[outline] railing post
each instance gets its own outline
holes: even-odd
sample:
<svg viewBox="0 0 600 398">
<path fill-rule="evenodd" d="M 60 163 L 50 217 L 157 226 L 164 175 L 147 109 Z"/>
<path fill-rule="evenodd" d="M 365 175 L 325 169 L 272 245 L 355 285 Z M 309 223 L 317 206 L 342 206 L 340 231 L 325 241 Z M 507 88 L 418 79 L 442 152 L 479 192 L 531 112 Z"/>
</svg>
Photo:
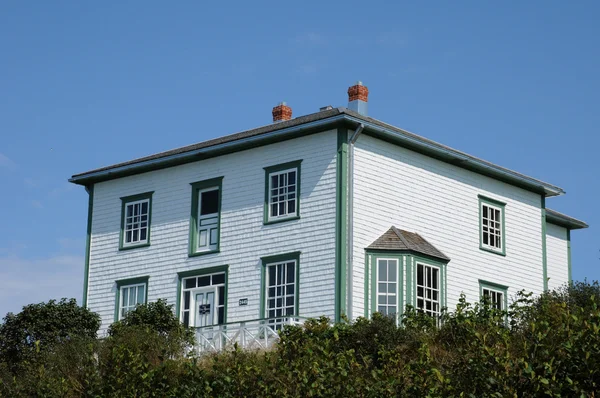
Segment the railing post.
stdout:
<svg viewBox="0 0 600 398">
<path fill-rule="evenodd" d="M 246 348 L 246 333 L 245 322 L 241 322 L 240 325 L 240 343 L 242 348 Z"/>
</svg>

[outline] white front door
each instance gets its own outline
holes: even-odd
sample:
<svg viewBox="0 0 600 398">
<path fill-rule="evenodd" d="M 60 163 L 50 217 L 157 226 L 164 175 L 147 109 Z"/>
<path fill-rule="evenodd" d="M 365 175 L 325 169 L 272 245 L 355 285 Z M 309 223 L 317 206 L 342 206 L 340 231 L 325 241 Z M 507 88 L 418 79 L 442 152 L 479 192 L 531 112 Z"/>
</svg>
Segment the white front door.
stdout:
<svg viewBox="0 0 600 398">
<path fill-rule="evenodd" d="M 200 289 L 195 289 L 192 293 L 193 300 L 192 305 L 194 316 L 193 326 L 198 327 L 211 326 L 217 323 L 217 312 L 215 307 L 216 299 L 216 288 L 212 287 L 207 287 Z"/>
</svg>

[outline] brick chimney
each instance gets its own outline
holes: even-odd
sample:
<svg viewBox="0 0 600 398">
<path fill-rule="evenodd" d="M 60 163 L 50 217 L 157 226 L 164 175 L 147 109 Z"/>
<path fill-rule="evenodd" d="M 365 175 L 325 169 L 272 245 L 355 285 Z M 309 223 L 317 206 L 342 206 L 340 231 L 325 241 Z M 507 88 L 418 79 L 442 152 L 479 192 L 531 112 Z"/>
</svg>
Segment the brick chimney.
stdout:
<svg viewBox="0 0 600 398">
<path fill-rule="evenodd" d="M 288 106 L 287 106 L 286 102 L 282 102 L 278 104 L 278 105 L 274 107 L 272 111 L 273 121 L 274 123 L 284 121 L 290 120 L 292 117 L 292 108 Z"/>
<path fill-rule="evenodd" d="M 367 87 L 363 85 L 364 84 L 360 80 L 356 84 L 348 88 L 348 92 L 349 100 L 348 109 L 355 111 L 365 116 L 369 115 L 368 114 L 368 97 L 369 91 Z"/>
</svg>

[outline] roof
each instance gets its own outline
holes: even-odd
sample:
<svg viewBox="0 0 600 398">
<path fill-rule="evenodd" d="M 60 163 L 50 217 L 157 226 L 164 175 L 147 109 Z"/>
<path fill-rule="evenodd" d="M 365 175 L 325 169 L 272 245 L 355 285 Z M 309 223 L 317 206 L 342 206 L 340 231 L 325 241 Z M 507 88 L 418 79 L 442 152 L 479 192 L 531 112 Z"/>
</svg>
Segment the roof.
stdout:
<svg viewBox="0 0 600 398">
<path fill-rule="evenodd" d="M 451 259 L 437 249 L 424 238 L 417 233 L 405 231 L 392 226 L 392 227 L 366 248 L 369 250 L 402 251 L 409 251 L 418 253 L 433 257 L 447 261 Z"/>
<path fill-rule="evenodd" d="M 564 214 L 551 209 L 546 209 L 546 218 L 547 222 L 552 224 L 561 226 L 571 230 L 588 228 L 589 226 L 588 224 L 582 221 Z"/>
<path fill-rule="evenodd" d="M 464 153 L 402 129 L 342 107 L 324 110 L 319 112 L 237 133 L 183 147 L 73 175 L 69 181 L 81 185 L 87 185 L 102 181 L 200 160 L 205 158 L 233 152 L 286 139 L 294 138 L 343 123 L 350 124 L 355 128 L 362 123 L 364 127 L 363 133 L 375 136 L 446 162 L 546 196 L 556 196 L 565 193 L 560 187 L 544 182 Z"/>
</svg>

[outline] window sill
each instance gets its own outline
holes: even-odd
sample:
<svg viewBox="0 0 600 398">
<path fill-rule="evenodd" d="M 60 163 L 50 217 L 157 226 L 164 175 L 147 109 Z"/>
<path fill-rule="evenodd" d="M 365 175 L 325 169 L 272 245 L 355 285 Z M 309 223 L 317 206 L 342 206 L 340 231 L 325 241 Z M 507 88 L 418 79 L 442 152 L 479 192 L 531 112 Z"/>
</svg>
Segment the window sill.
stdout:
<svg viewBox="0 0 600 398">
<path fill-rule="evenodd" d="M 498 255 L 506 257 L 505 251 L 497 251 L 490 248 L 485 247 L 481 246 L 480 245 L 480 250 L 484 251 Z"/>
<path fill-rule="evenodd" d="M 264 225 L 267 225 L 276 224 L 284 222 L 297 220 L 300 219 L 300 216 L 292 216 L 294 217 L 289 217 L 278 219 L 266 221 L 262 224 Z"/>
<path fill-rule="evenodd" d="M 148 243 L 138 244 L 139 245 L 121 246 L 119 247 L 119 251 L 123 251 L 135 249 L 146 247 L 149 247 L 150 245 L 149 241 Z"/>
<path fill-rule="evenodd" d="M 188 253 L 188 257 L 197 257 L 211 254 L 215 254 L 220 252 L 220 249 L 216 249 L 216 250 L 205 251 Z"/>
</svg>

